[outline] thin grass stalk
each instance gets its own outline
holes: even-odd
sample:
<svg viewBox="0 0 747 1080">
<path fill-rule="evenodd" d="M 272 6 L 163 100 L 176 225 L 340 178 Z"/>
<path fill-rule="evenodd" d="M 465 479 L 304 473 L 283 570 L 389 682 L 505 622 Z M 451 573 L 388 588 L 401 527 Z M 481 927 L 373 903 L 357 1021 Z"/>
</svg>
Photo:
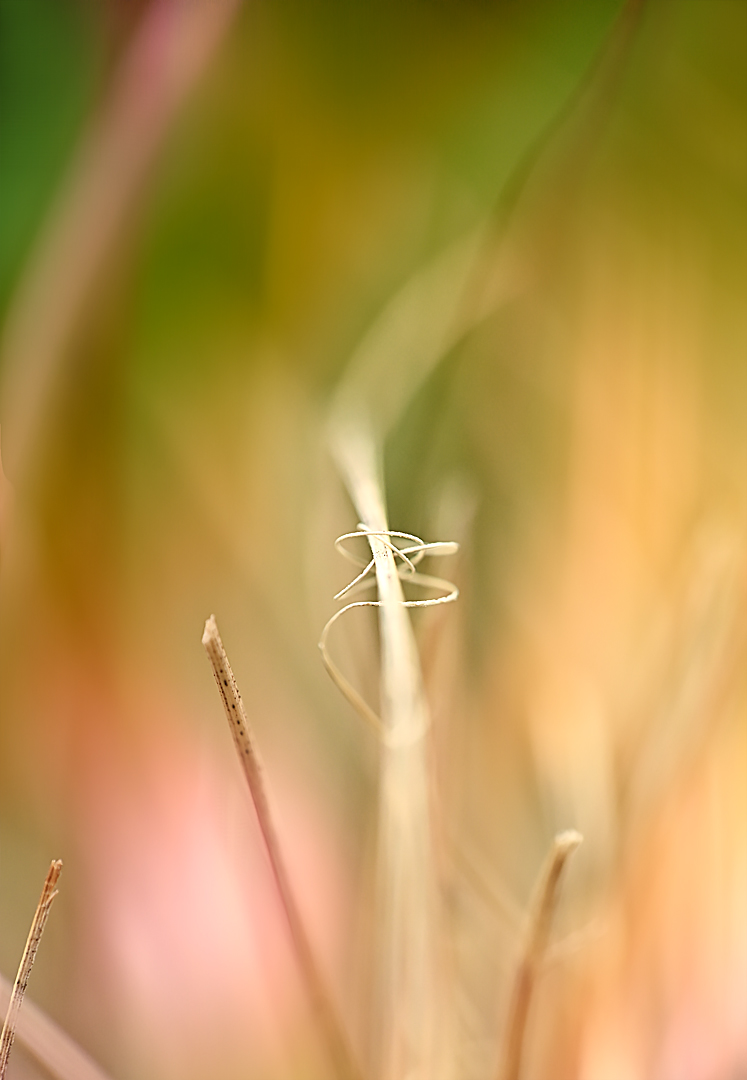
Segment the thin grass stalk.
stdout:
<svg viewBox="0 0 747 1080">
<path fill-rule="evenodd" d="M 536 984 L 542 968 L 550 937 L 553 917 L 558 903 L 560 883 L 568 858 L 582 841 L 581 835 L 573 829 L 557 834 L 540 876 L 523 952 L 515 977 L 507 1024 L 504 1051 L 498 1074 L 498 1080 L 520 1080 L 526 1041 L 528 1021 Z"/>
<path fill-rule="evenodd" d="M 381 751 L 377 867 L 377 937 L 375 945 L 374 1003 L 371 1034 L 373 1073 L 379 1080 L 431 1080 L 444 1075 L 449 1054 L 442 1054 L 445 1016 L 441 1000 L 441 974 L 438 961 L 439 907 L 436 865 L 431 818 L 431 797 L 426 742 L 429 720 L 417 651 L 393 551 L 385 536 L 389 530 L 377 450 L 363 422 L 355 422 L 336 431 L 333 448 L 371 549 L 378 589 L 381 650 Z"/>
<path fill-rule="evenodd" d="M 356 1064 L 315 958 L 289 878 L 270 808 L 263 767 L 256 743 L 233 672 L 225 651 L 214 616 L 206 621 L 202 640 L 212 667 L 238 754 L 248 785 L 286 919 L 295 953 L 314 1013 L 340 1080 L 361 1080 L 361 1074 Z"/>
<path fill-rule="evenodd" d="M 5 1080 L 10 1052 L 14 1041 L 18 1016 L 41 939 L 49 914 L 52 903 L 57 895 L 56 885 L 62 868 L 62 862 L 58 860 L 51 863 L 34 916 L 11 994 L 0 1040 L 0 1080 Z"/>
</svg>

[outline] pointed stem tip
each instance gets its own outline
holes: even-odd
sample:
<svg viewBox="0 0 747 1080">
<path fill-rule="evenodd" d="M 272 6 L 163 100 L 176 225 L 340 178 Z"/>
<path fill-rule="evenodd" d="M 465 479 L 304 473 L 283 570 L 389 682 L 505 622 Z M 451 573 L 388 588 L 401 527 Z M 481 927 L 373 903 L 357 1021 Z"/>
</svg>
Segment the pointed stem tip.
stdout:
<svg viewBox="0 0 747 1080">
<path fill-rule="evenodd" d="M 15 1035 L 18 1016 L 41 939 L 52 903 L 57 895 L 56 885 L 62 868 L 62 860 L 53 860 L 50 866 L 34 916 L 13 987 L 0 1039 L 0 1080 L 5 1080 L 8 1062 Z"/>
</svg>

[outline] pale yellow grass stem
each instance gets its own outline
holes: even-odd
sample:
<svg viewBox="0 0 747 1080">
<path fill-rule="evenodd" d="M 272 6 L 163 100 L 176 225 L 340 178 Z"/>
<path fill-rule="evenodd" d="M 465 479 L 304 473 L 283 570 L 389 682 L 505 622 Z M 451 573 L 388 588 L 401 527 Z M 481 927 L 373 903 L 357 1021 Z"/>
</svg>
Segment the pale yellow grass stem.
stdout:
<svg viewBox="0 0 747 1080">
<path fill-rule="evenodd" d="M 430 723 L 423 689 L 419 660 L 391 541 L 376 447 L 363 419 L 350 417 L 351 422 L 335 428 L 333 447 L 369 543 L 376 576 L 381 647 L 381 763 L 377 876 L 378 896 L 378 934 L 375 949 L 375 1000 L 371 1038 L 376 1080 L 433 1080 L 443 1076 L 451 1055 L 446 1046 L 447 1011 L 443 1003 L 443 974 L 438 957 L 439 921 L 438 881 L 431 821 L 431 790 L 425 738 Z"/>
</svg>

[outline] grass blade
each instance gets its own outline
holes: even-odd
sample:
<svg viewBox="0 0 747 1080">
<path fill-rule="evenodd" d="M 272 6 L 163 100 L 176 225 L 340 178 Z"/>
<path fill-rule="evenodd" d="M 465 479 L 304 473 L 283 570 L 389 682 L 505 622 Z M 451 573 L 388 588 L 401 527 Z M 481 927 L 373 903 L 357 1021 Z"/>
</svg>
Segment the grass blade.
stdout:
<svg viewBox="0 0 747 1080">
<path fill-rule="evenodd" d="M 62 861 L 53 861 L 47 874 L 12 990 L 0 1040 L 0 1080 L 5 1080 L 8 1062 L 15 1035 L 18 1016 L 41 939 L 52 904 L 57 894 L 56 886 L 62 867 Z"/>
<path fill-rule="evenodd" d="M 339 1077 L 345 1080 L 359 1080 L 360 1073 L 356 1065 L 315 959 L 290 882 L 270 809 L 262 764 L 236 681 L 221 640 L 215 619 L 212 615 L 206 622 L 202 640 L 212 667 L 235 744 L 249 788 L 281 901 L 284 910 L 297 960 L 315 1013 Z"/>
<path fill-rule="evenodd" d="M 391 543 L 376 446 L 363 421 L 337 428 L 334 447 L 339 465 L 369 541 L 376 576 L 381 647 L 381 764 L 377 874 L 378 920 L 372 1039 L 375 1075 L 383 1080 L 431 1080 L 443 1076 L 451 1055 L 444 1050 L 446 1012 L 443 1007 L 437 943 L 439 934 L 439 898 L 431 814 L 431 795 L 426 746 L 429 719 L 417 651 Z"/>
<path fill-rule="evenodd" d="M 535 987 L 547 949 L 554 913 L 557 906 L 561 878 L 568 858 L 582 841 L 581 835 L 573 829 L 556 835 L 540 878 L 523 954 L 516 974 L 509 1013 L 504 1054 L 497 1080 L 519 1080 L 529 1014 Z"/>
</svg>

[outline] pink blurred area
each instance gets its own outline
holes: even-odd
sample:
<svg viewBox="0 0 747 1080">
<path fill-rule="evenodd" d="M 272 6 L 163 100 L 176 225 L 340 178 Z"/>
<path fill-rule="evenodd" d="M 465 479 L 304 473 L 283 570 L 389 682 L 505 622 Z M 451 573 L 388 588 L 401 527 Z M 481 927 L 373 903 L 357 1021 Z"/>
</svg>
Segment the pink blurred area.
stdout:
<svg viewBox="0 0 747 1080">
<path fill-rule="evenodd" d="M 109 1027 L 109 1050 L 133 1076 L 151 1070 L 164 1077 L 234 1076 L 247 1067 L 280 1075 L 301 1058 L 323 1070 L 324 1048 L 314 1037 L 312 1016 L 292 950 L 287 925 L 252 803 L 233 749 L 217 692 L 209 716 L 224 738 L 201 734 L 188 705 L 176 706 L 173 694 L 141 682 L 117 700 L 87 668 L 74 672 L 79 656 L 70 656 L 54 675 L 48 665 L 44 689 L 34 704 L 55 721 L 42 737 L 37 721 L 33 754 L 39 798 L 65 808 L 63 834 L 75 840 L 72 866 L 78 903 L 74 983 L 79 1013 Z M 285 758 L 272 756 L 268 783 L 283 850 L 321 966 L 333 981 L 340 978 L 351 900 L 344 836 L 312 780 Z M 213 678 L 204 658 L 205 681 Z"/>
<path fill-rule="evenodd" d="M 217 760 L 175 733 L 165 735 L 162 710 L 153 711 L 161 719 L 152 737 L 127 752 L 137 754 L 137 768 L 123 769 L 121 759 L 103 747 L 91 751 L 88 775 L 79 778 L 77 832 L 82 838 L 90 921 L 85 949 L 84 982 L 98 981 L 102 970 L 110 973 L 109 995 L 119 1023 L 127 1026 L 127 1054 L 169 1076 L 205 1075 L 211 1063 L 217 1068 L 241 1061 L 249 1053 L 256 1069 L 293 1060 L 293 1042 L 303 1042 L 309 1024 L 308 1007 L 299 985 L 285 920 L 247 794 L 242 791 L 233 761 Z M 300 777 L 286 778 L 275 769 L 272 786 L 283 826 L 281 834 L 311 934 L 326 965 L 336 970 L 340 962 L 344 877 L 340 854 L 333 846 L 334 830 L 323 818 L 323 809 Z"/>
</svg>

